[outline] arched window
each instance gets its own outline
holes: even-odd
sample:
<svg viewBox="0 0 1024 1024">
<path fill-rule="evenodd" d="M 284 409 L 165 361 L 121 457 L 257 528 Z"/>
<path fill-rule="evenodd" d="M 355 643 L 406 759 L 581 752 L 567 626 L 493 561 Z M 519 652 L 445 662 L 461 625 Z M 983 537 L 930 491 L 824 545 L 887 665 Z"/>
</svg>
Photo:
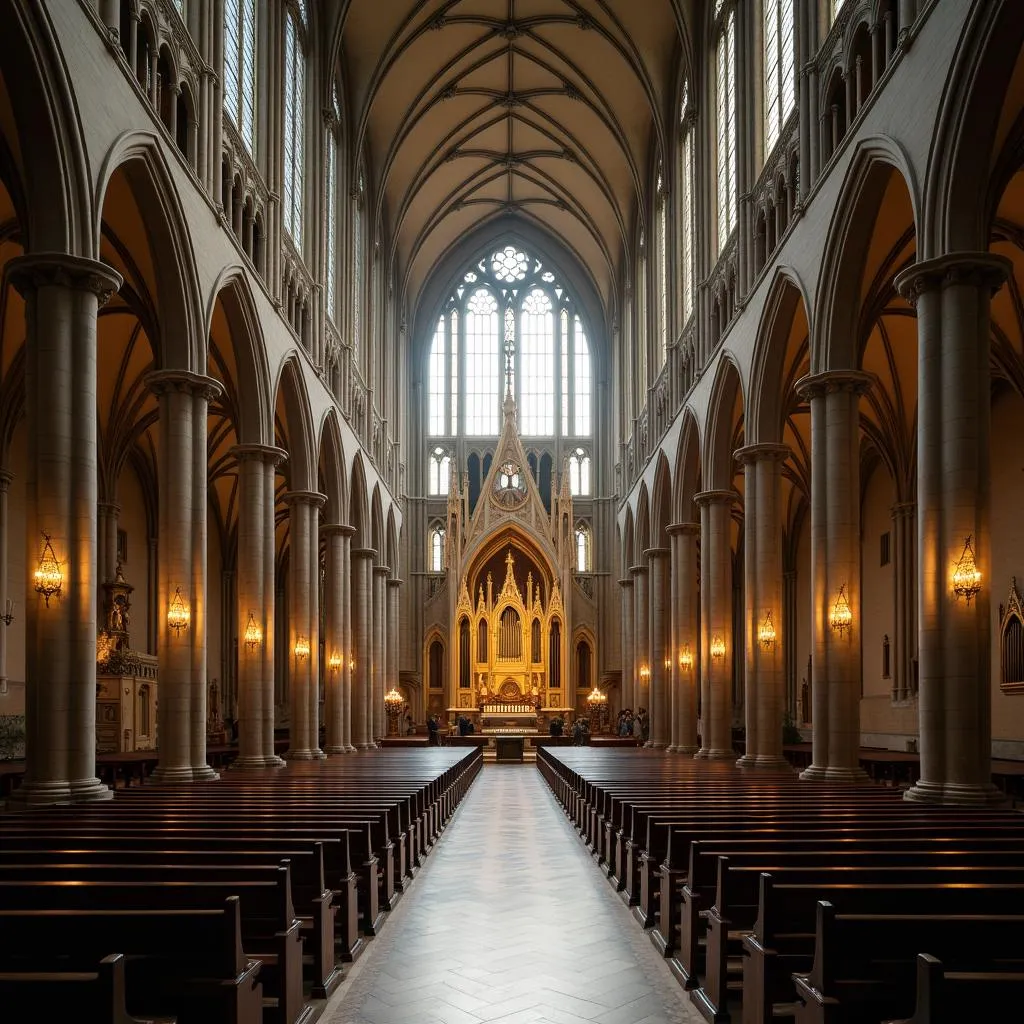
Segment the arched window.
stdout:
<svg viewBox="0 0 1024 1024">
<path fill-rule="evenodd" d="M 428 685 L 430 689 L 443 689 L 443 680 L 444 648 L 441 640 L 435 640 L 430 644 L 428 659 Z"/>
<path fill-rule="evenodd" d="M 655 188 L 657 249 L 656 257 L 657 261 L 657 306 L 659 349 L 658 370 L 666 363 L 669 340 L 667 243 L 667 232 L 668 200 L 666 183 L 659 167 Z"/>
<path fill-rule="evenodd" d="M 445 571 L 445 528 L 436 523 L 429 532 L 428 555 L 428 571 L 437 573 Z"/>
<path fill-rule="evenodd" d="M 575 529 L 575 536 L 576 556 L 575 563 L 576 571 L 582 573 L 588 573 L 592 571 L 592 537 L 589 525 L 584 522 L 579 522 Z"/>
<path fill-rule="evenodd" d="M 636 353 L 637 374 L 635 383 L 637 388 L 635 409 L 640 411 L 646 403 L 646 391 L 648 383 L 648 357 L 647 353 L 648 337 L 648 312 L 649 308 L 647 290 L 648 285 L 647 262 L 647 255 L 644 236 L 641 231 L 639 242 L 640 256 L 638 265 L 637 308 Z"/>
<path fill-rule="evenodd" d="M 426 432 L 429 437 L 449 436 L 490 437 L 500 433 L 502 396 L 510 385 L 518 404 L 520 433 L 533 437 L 590 436 L 592 420 L 591 358 L 588 339 L 574 298 L 544 262 L 513 245 L 503 245 L 464 271 L 436 320 L 426 363 L 427 417 Z"/>
<path fill-rule="evenodd" d="M 736 143 L 735 19 L 735 8 L 732 0 L 716 0 L 715 12 L 716 22 L 716 78 L 717 156 L 718 251 L 722 250 L 736 225 L 737 216 Z"/>
<path fill-rule="evenodd" d="M 357 186 L 353 194 L 352 227 L 353 266 L 352 285 L 353 290 L 352 301 L 352 347 L 356 363 L 358 366 L 361 349 L 361 335 L 363 328 L 363 311 L 365 280 L 365 245 L 363 227 L 363 209 L 365 194 L 365 176 L 361 169 L 358 175 Z"/>
<path fill-rule="evenodd" d="M 679 213 L 682 312 L 684 325 L 693 312 L 694 300 L 693 234 L 694 228 L 694 146 L 695 120 L 690 103 L 688 83 L 684 83 L 680 112 L 679 185 L 680 206 Z"/>
<path fill-rule="evenodd" d="M 477 661 L 484 663 L 488 662 L 488 625 L 486 619 L 481 619 L 478 624 L 477 653 Z"/>
<path fill-rule="evenodd" d="M 306 27 L 304 4 L 299 0 L 288 0 L 285 15 L 284 68 L 284 164 L 282 201 L 284 226 L 298 250 L 302 247 L 305 121 L 305 42 Z"/>
<path fill-rule="evenodd" d="M 578 690 L 591 689 L 591 649 L 589 643 L 585 640 L 580 640 L 577 646 L 577 680 L 576 685 Z"/>
<path fill-rule="evenodd" d="M 256 42 L 256 0 L 225 0 L 224 11 L 224 107 L 251 155 L 255 150 Z"/>
<path fill-rule="evenodd" d="M 531 663 L 538 664 L 542 662 L 541 639 L 541 625 L 539 619 L 534 618 L 531 627 Z"/>
<path fill-rule="evenodd" d="M 577 448 L 570 454 L 569 461 L 570 492 L 573 497 L 589 495 L 591 491 L 590 470 L 590 457 L 583 448 Z"/>
<path fill-rule="evenodd" d="M 336 285 L 338 240 L 337 193 L 338 185 L 337 178 L 338 150 L 340 143 L 341 107 L 338 89 L 336 85 L 332 91 L 332 111 L 325 137 L 326 162 L 325 179 L 325 296 L 327 316 L 334 321 L 337 315 L 337 290 Z"/>
<path fill-rule="evenodd" d="M 521 389 L 520 428 L 522 435 L 535 436 L 552 436 L 555 432 L 555 352 L 554 348 L 555 330 L 551 301 L 546 292 L 535 287 L 524 299 L 520 321 L 520 355 Z"/>
<path fill-rule="evenodd" d="M 447 496 L 450 485 L 450 456 L 443 448 L 437 447 L 430 453 L 429 482 L 428 490 L 431 496 Z"/>
<path fill-rule="evenodd" d="M 460 621 L 459 632 L 459 687 L 467 690 L 470 686 L 471 671 L 470 658 L 470 626 L 468 618 L 464 618 Z"/>
<path fill-rule="evenodd" d="M 769 155 L 775 147 L 786 121 L 794 108 L 795 100 L 794 0 L 764 0 L 764 87 L 765 109 L 765 157 Z"/>
<path fill-rule="evenodd" d="M 557 689 L 561 687 L 561 655 L 560 642 L 561 628 L 560 621 L 556 619 L 551 622 L 550 630 L 549 651 L 549 669 L 548 684 L 550 688 Z"/>
</svg>

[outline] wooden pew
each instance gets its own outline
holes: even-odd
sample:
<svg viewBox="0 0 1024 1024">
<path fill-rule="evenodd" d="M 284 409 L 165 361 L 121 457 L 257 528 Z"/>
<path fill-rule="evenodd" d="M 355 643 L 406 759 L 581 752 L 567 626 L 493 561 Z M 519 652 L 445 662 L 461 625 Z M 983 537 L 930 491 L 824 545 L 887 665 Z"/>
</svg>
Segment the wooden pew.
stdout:
<svg viewBox="0 0 1024 1024">
<path fill-rule="evenodd" d="M 262 1024 L 262 987 L 259 980 L 260 961 L 247 959 L 242 950 L 238 897 L 231 897 L 219 910 L 0 910 L 0 959 L 11 973 L 89 971 L 115 947 L 129 960 L 126 972 L 126 1006 L 132 1015 L 144 1017 L 177 1017 L 179 1024 Z"/>
</svg>

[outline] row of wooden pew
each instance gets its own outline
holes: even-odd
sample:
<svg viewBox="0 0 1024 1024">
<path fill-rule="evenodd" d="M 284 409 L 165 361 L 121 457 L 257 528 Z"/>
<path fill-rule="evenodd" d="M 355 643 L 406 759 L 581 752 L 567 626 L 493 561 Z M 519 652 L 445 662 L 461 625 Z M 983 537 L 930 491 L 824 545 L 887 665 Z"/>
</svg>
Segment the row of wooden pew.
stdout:
<svg viewBox="0 0 1024 1024">
<path fill-rule="evenodd" d="M 891 788 L 801 782 L 794 773 L 738 770 L 733 764 L 668 757 L 658 751 L 606 751 L 578 748 L 538 751 L 541 772 L 593 854 L 708 1021 L 762 1024 L 790 1017 L 800 1024 L 877 1024 L 894 1020 L 924 1024 L 1021 1019 L 1024 1002 L 1024 815 L 1007 809 L 967 809 L 907 803 Z"/>
<path fill-rule="evenodd" d="M 0 1017 L 20 1021 L 69 1019 L 115 1024 L 141 1019 L 206 1024 L 310 1024 L 341 980 L 344 965 L 353 961 L 399 899 L 483 764 L 480 750 L 431 748 L 372 752 L 258 772 L 225 772 L 219 782 L 174 786 L 149 786 L 120 791 L 111 802 L 0 815 Z"/>
</svg>

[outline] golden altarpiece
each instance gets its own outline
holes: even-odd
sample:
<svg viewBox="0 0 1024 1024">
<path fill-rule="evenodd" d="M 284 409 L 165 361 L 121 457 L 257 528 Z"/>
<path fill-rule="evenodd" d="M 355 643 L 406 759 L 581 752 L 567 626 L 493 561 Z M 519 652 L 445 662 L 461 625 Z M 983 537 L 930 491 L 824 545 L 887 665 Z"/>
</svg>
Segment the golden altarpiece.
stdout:
<svg viewBox="0 0 1024 1024">
<path fill-rule="evenodd" d="M 467 484 L 451 473 L 444 559 L 449 583 L 447 710 L 450 721 L 464 714 L 485 734 L 548 732 L 549 719 L 570 714 L 575 703 L 575 683 L 569 668 L 570 639 L 573 635 L 572 600 L 573 514 L 567 474 L 563 472 L 548 511 L 529 469 L 526 453 L 518 435 L 515 399 L 505 395 L 502 433 L 474 509 L 470 507 Z"/>
</svg>

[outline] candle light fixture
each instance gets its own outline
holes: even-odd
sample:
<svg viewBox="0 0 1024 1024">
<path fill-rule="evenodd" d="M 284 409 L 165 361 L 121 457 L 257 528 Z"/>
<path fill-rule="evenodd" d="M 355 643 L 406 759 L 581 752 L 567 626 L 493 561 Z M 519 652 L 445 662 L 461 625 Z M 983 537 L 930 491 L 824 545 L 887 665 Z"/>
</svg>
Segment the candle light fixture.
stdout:
<svg viewBox="0 0 1024 1024">
<path fill-rule="evenodd" d="M 43 533 L 44 543 L 37 568 L 34 574 L 34 582 L 35 590 L 43 596 L 47 607 L 52 596 L 60 597 L 63 584 L 63 574 L 52 545 L 50 535 Z"/>
<path fill-rule="evenodd" d="M 351 658 L 348 663 L 350 672 L 354 672 L 356 665 L 355 659 Z"/>
<path fill-rule="evenodd" d="M 0 619 L 5 625 L 9 626 L 14 618 L 14 602 L 8 598 L 5 603 L 5 611 L 3 615 L 0 615 Z"/>
<path fill-rule="evenodd" d="M 650 675 L 650 671 L 649 667 L 646 663 L 641 665 L 639 672 L 640 677 L 642 681 L 646 683 L 649 679 Z"/>
<path fill-rule="evenodd" d="M 830 616 L 830 627 L 842 637 L 852 627 L 852 610 L 848 601 L 845 590 L 845 581 L 841 586 Z"/>
<path fill-rule="evenodd" d="M 180 635 L 181 631 L 188 628 L 190 621 L 190 610 L 188 604 L 181 595 L 180 588 L 176 588 L 167 611 L 167 618 L 168 626 L 175 631 L 175 635 Z"/>
<path fill-rule="evenodd" d="M 664 666 L 666 671 L 670 671 L 672 666 L 672 661 L 670 656 L 666 656 L 664 660 Z"/>
<path fill-rule="evenodd" d="M 952 576 L 953 591 L 956 598 L 964 598 L 965 602 L 969 605 L 972 599 L 980 592 L 982 575 L 977 567 L 975 555 L 972 543 L 972 535 L 968 535 L 965 539 L 963 551 L 954 568 Z"/>
<path fill-rule="evenodd" d="M 308 639 L 303 634 L 297 635 L 294 647 L 294 656 L 300 661 L 306 659 L 310 653 L 310 648 Z"/>
<path fill-rule="evenodd" d="M 250 610 L 247 623 L 243 636 L 244 644 L 251 650 L 255 649 L 261 642 L 262 636 L 261 631 L 255 620 L 253 612 Z"/>
<path fill-rule="evenodd" d="M 343 661 L 341 653 L 338 650 L 333 651 L 328 660 L 328 665 L 330 670 L 335 672 L 339 671 L 342 666 Z"/>
<path fill-rule="evenodd" d="M 689 643 L 685 643 L 679 654 L 679 665 L 682 670 L 689 671 L 693 666 L 693 657 L 691 652 Z"/>
<path fill-rule="evenodd" d="M 725 655 L 725 642 L 722 634 L 713 634 L 710 645 L 710 652 L 713 659 L 722 659 Z"/>
<path fill-rule="evenodd" d="M 758 639 L 762 647 L 766 650 L 770 650 L 774 649 L 776 642 L 776 631 L 772 619 L 771 611 L 769 609 L 764 621 L 759 628 L 758 635 Z"/>
</svg>

